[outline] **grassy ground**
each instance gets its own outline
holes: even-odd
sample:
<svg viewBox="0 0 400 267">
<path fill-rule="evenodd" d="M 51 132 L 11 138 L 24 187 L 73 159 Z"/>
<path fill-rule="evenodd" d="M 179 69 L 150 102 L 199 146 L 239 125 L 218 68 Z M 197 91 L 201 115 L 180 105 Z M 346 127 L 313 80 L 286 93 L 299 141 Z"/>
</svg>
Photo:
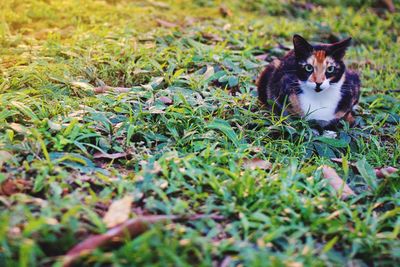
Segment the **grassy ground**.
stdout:
<svg viewBox="0 0 400 267">
<path fill-rule="evenodd" d="M 173 214 L 218 213 L 226 218 L 221 221 L 206 219 L 188 223 L 157 224 L 138 238 L 127 239 L 118 246 L 100 248 L 82 259 L 78 265 L 103 266 L 213 266 L 315 266 L 392 266 L 400 261 L 400 186 L 399 173 L 379 180 L 372 171 L 372 167 L 389 166 L 399 167 L 400 153 L 399 101 L 400 63 L 400 14 L 383 12 L 359 1 L 318 1 L 318 5 L 292 4 L 287 1 L 232 1 L 220 12 L 221 1 L 206 0 L 157 2 L 153 1 L 5 0 L 0 3 L 0 182 L 4 183 L 0 200 L 0 266 L 37 266 L 60 265 L 60 256 L 89 235 L 103 233 L 107 228 L 101 219 L 112 201 L 129 195 L 134 198 L 131 217 L 141 214 Z M 351 35 L 355 44 L 347 53 L 347 64 L 361 71 L 363 86 L 357 128 L 344 127 L 334 139 L 319 136 L 305 122 L 267 115 L 259 106 L 254 90 L 255 78 L 266 63 L 255 56 L 262 54 L 269 60 L 286 52 L 279 44 L 290 47 L 291 35 L 299 33 L 312 40 L 326 42 Z M 324 164 L 332 165 L 358 195 L 342 201 L 322 177 L 318 167 Z M 132 88 L 128 93 L 93 94 L 93 88 L 105 85 Z M 272 163 L 271 169 L 252 169 L 243 167 L 244 159 L 258 158 Z M 128 156 L 112 160 L 93 156 L 123 152 Z M 362 174 L 357 174 L 346 162 L 355 162 Z M 331 157 L 345 158 L 344 164 L 333 164 Z M 3 188 L 11 181 L 18 181 L 17 188 Z"/>
</svg>

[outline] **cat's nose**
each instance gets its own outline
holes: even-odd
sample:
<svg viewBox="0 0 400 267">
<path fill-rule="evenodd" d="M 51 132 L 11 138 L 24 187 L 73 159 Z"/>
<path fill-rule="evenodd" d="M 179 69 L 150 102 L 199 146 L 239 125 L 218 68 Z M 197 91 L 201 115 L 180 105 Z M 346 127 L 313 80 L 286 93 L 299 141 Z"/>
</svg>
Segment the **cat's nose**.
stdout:
<svg viewBox="0 0 400 267">
<path fill-rule="evenodd" d="M 316 87 L 315 90 L 316 92 L 320 92 L 323 90 L 319 87 L 323 84 L 321 83 L 316 83 Z"/>
</svg>

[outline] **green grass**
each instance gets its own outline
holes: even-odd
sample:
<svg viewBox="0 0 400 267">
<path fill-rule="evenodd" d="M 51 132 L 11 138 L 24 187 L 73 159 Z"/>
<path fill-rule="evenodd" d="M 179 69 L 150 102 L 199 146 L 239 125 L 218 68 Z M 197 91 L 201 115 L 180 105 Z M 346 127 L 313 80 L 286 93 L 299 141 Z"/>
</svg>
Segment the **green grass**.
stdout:
<svg viewBox="0 0 400 267">
<path fill-rule="evenodd" d="M 367 266 L 391 266 L 400 261 L 400 186 L 399 173 L 380 180 L 371 173 L 372 167 L 389 166 L 400 167 L 400 96 L 400 13 L 384 13 L 358 1 L 342 1 L 342 6 L 322 0 L 311 10 L 293 6 L 293 1 L 228 1 L 232 16 L 224 17 L 219 12 L 221 1 L 127 1 L 119 0 L 97 1 L 59 0 L 55 1 L 9 0 L 0 4 L 0 181 L 23 178 L 33 185 L 28 191 L 8 196 L 0 195 L 0 266 L 59 266 L 61 256 L 87 236 L 107 231 L 101 219 L 111 201 L 131 194 L 134 198 L 134 210 L 152 214 L 172 214 L 217 213 L 225 217 L 224 221 L 200 220 L 195 222 L 156 225 L 139 237 L 125 240 L 122 245 L 102 248 L 83 258 L 77 266 L 168 266 L 217 265 L 230 256 L 229 266 Z M 290 47 L 293 33 L 299 33 L 312 40 L 325 42 L 351 35 L 355 43 L 347 53 L 347 63 L 361 72 L 363 86 L 357 128 L 344 127 L 333 140 L 319 136 L 305 122 L 270 115 L 259 107 L 254 89 L 255 78 L 267 63 L 257 59 L 256 55 L 267 53 L 270 59 L 286 52 L 278 47 L 279 42 Z M 358 195 L 347 200 L 340 200 L 322 177 L 318 167 L 324 164 L 332 165 Z M 271 170 L 243 169 L 243 160 L 249 158 L 259 158 L 272 162 Z M 132 88 L 128 93 L 94 94 L 91 88 L 105 85 Z M 95 152 L 127 152 L 130 157 L 113 160 L 93 159 Z M 343 157 L 365 170 L 357 175 L 350 167 L 331 164 L 330 157 Z M 157 19 L 176 23 L 179 27 L 169 28 L 158 26 Z M 159 99 L 164 95 L 173 100 L 173 105 L 166 105 Z"/>
</svg>

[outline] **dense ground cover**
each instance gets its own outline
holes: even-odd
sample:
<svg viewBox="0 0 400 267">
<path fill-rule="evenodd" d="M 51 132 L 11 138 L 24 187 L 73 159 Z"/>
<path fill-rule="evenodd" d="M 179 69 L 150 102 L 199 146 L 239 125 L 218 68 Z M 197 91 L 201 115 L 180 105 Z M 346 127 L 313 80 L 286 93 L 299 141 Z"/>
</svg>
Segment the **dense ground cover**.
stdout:
<svg viewBox="0 0 400 267">
<path fill-rule="evenodd" d="M 390 166 L 399 167 L 399 151 L 400 14 L 372 7 L 369 1 L 317 1 L 313 4 L 297 1 L 230 1 L 221 8 L 221 1 L 149 1 L 7 0 L 0 3 L 0 203 L 0 266 L 46 266 L 60 263 L 61 258 L 69 249 L 91 234 L 104 233 L 108 228 L 102 219 L 112 201 L 128 196 L 133 198 L 130 217 L 146 214 L 219 214 L 223 220 L 204 219 L 188 222 L 156 224 L 138 238 L 127 238 L 118 245 L 102 247 L 82 258 L 78 265 L 115 266 L 149 265 L 164 266 L 232 266 L 241 265 L 252 266 L 393 265 L 400 260 L 399 173 L 377 179 L 373 167 Z M 285 53 L 295 32 L 315 41 L 330 42 L 351 35 L 355 40 L 347 55 L 347 64 L 361 72 L 363 85 L 357 128 L 344 127 L 335 138 L 322 137 L 305 122 L 270 115 L 259 107 L 254 89 L 256 76 L 270 60 Z M 344 200 L 329 186 L 318 168 L 324 164 L 331 165 L 358 195 Z M 130 88 L 96 94 L 94 88 L 106 86 Z M 259 168 L 249 168 L 248 159 L 256 159 L 265 164 Z M 332 163 L 330 158 L 344 158 L 341 164 Z"/>
</svg>

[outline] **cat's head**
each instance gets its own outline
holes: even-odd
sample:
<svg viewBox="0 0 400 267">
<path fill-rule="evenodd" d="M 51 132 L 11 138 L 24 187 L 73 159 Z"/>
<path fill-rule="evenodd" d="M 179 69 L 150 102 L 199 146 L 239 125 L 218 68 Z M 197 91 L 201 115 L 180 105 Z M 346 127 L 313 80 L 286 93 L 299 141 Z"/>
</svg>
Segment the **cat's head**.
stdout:
<svg viewBox="0 0 400 267">
<path fill-rule="evenodd" d="M 297 63 L 297 75 L 301 83 L 309 90 L 315 90 L 315 92 L 320 92 L 324 90 L 328 90 L 332 84 L 338 83 L 341 79 L 345 70 L 345 66 L 343 62 L 343 58 L 347 49 L 351 42 L 351 38 L 346 39 L 332 44 L 328 44 L 310 45 L 305 39 L 299 35 L 294 35 L 293 39 L 294 51 Z"/>
</svg>

